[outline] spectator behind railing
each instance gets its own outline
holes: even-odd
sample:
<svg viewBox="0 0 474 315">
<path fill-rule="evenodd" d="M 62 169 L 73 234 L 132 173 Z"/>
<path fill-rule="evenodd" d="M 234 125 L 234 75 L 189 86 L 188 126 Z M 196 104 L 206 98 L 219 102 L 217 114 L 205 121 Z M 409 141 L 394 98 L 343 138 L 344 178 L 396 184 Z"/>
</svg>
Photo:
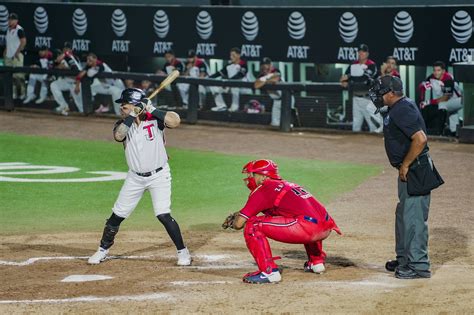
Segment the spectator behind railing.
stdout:
<svg viewBox="0 0 474 315">
<path fill-rule="evenodd" d="M 356 132 L 360 132 L 364 121 L 365 120 L 369 127 L 370 132 L 381 132 L 383 127 L 382 120 L 380 114 L 374 114 L 376 108 L 368 96 L 368 90 L 371 83 L 377 76 L 378 73 L 376 63 L 369 58 L 369 47 L 364 44 L 360 44 L 358 51 L 358 60 L 354 62 L 351 66 L 347 68 L 345 74 L 341 77 L 340 82 L 342 87 L 349 87 L 353 92 L 352 106 L 353 118 L 353 123 L 352 130 Z M 374 122 L 374 117 L 376 121 Z"/>
<path fill-rule="evenodd" d="M 39 82 L 41 86 L 40 89 L 39 98 L 35 102 L 35 104 L 42 104 L 46 100 L 48 92 L 48 84 L 47 80 L 48 76 L 47 74 L 30 74 L 27 86 L 27 96 L 23 102 L 24 105 L 36 99 L 35 90 L 36 83 Z M 53 55 L 51 51 L 45 46 L 39 48 L 37 60 L 29 66 L 34 68 L 51 69 L 52 67 L 52 59 Z"/>
<path fill-rule="evenodd" d="M 5 39 L 6 46 L 3 52 L 4 62 L 5 66 L 18 67 L 22 67 L 24 63 L 24 56 L 22 52 L 26 45 L 26 38 L 24 30 L 18 23 L 18 15 L 15 13 L 11 13 L 8 17 L 8 28 L 6 32 Z M 25 75 L 22 73 L 15 73 L 13 76 L 14 83 L 13 88 L 13 99 L 17 99 L 18 94 L 17 91 L 18 87 L 20 90 L 20 94 L 19 98 L 24 100 L 25 96 Z"/>
<path fill-rule="evenodd" d="M 188 54 L 184 71 L 181 75 L 187 77 L 201 78 L 205 78 L 209 76 L 209 67 L 203 59 L 197 57 L 196 52 L 192 49 L 188 51 Z M 189 101 L 189 92 L 190 84 L 186 83 L 178 83 L 177 86 L 180 92 L 181 98 L 183 102 L 183 107 L 187 108 Z M 206 90 L 207 90 L 205 86 L 199 85 L 198 92 L 199 90 L 199 107 L 201 108 L 205 105 Z"/>
<path fill-rule="evenodd" d="M 446 117 L 448 117 L 449 122 L 448 126 L 450 135 L 455 136 L 457 126 L 462 118 L 462 92 L 457 82 L 455 82 L 453 75 L 446 71 L 446 66 L 444 62 L 440 61 L 436 61 L 433 66 L 433 72 L 425 81 L 420 84 L 420 106 L 426 123 L 428 128 L 431 132 L 442 136 L 446 123 Z"/>
<path fill-rule="evenodd" d="M 82 93 L 75 93 L 75 77 L 65 77 L 61 76 L 51 84 L 50 88 L 54 98 L 54 100 L 60 105 L 54 110 L 63 115 L 67 116 L 69 111 L 69 106 L 64 97 L 63 92 L 65 91 L 69 91 L 79 112 L 83 113 L 83 108 Z M 70 42 L 65 42 L 63 50 L 60 51 L 55 61 L 55 67 L 58 69 L 83 70 L 78 58 L 74 54 L 72 50 L 72 46 Z"/>
<path fill-rule="evenodd" d="M 247 64 L 245 60 L 241 59 L 241 54 L 240 49 L 235 47 L 230 50 L 230 62 L 223 68 L 219 71 L 210 76 L 210 78 L 216 78 L 220 77 L 224 79 L 231 79 L 236 80 L 249 81 L 248 71 Z M 227 106 L 222 95 L 224 93 L 228 91 L 228 88 L 218 87 L 210 87 L 211 92 L 214 94 L 215 98 L 216 106 L 211 109 L 213 111 L 225 111 L 227 110 Z M 234 112 L 239 110 L 240 92 L 247 92 L 249 89 L 240 88 L 236 87 L 230 88 L 232 96 L 232 103 L 229 109 L 230 112 Z"/>
</svg>

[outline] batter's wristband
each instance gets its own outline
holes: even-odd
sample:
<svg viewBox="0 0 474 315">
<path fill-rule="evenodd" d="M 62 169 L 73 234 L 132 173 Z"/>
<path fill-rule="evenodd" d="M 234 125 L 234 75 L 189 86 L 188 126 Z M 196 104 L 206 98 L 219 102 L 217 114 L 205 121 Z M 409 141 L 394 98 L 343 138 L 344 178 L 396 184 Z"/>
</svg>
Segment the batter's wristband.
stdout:
<svg viewBox="0 0 474 315">
<path fill-rule="evenodd" d="M 130 127 L 132 125 L 135 118 L 136 117 L 134 117 L 130 115 L 126 117 L 123 123 L 128 127 Z"/>
<path fill-rule="evenodd" d="M 156 109 L 151 113 L 152 115 L 152 116 L 164 122 L 165 117 L 166 113 L 165 111 L 161 111 L 161 110 Z"/>
</svg>

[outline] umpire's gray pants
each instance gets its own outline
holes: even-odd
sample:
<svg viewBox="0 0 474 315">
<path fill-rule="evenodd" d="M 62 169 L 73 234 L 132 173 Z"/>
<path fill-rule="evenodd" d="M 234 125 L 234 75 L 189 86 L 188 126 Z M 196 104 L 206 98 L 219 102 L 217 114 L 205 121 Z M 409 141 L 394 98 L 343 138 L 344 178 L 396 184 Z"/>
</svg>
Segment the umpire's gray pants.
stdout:
<svg viewBox="0 0 474 315">
<path fill-rule="evenodd" d="M 397 260 L 401 266 L 407 266 L 412 269 L 418 271 L 426 271 L 430 270 L 430 263 L 428 255 L 428 217 L 430 202 L 430 194 L 422 196 L 412 196 L 407 193 L 407 183 L 402 181 L 398 177 L 398 190 L 399 202 L 396 209 L 396 222 L 395 226 L 396 246 L 396 250 Z"/>
</svg>

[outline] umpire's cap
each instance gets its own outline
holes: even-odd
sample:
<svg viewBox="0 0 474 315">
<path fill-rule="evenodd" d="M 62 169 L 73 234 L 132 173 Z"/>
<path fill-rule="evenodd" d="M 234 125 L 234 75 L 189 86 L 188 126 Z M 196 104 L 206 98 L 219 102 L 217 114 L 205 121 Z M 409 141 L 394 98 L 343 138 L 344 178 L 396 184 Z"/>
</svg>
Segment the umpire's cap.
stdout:
<svg viewBox="0 0 474 315">
<path fill-rule="evenodd" d="M 143 90 L 136 88 L 128 88 L 124 90 L 123 89 L 120 99 L 115 100 L 115 103 L 126 104 L 131 104 L 136 105 L 140 103 L 142 99 L 146 97 L 146 96 Z"/>
</svg>

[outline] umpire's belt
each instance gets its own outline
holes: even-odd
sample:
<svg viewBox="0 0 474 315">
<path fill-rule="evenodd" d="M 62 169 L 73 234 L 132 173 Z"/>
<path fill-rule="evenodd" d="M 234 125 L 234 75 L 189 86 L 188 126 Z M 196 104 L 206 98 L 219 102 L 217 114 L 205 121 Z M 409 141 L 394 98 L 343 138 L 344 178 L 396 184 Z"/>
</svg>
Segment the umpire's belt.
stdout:
<svg viewBox="0 0 474 315">
<path fill-rule="evenodd" d="M 425 152 L 417 156 L 410 166 L 414 164 L 416 162 L 421 163 L 419 162 L 424 161 L 430 158 L 429 152 Z M 394 166 L 395 168 L 400 169 L 400 168 L 402 164 L 401 164 Z"/>
<path fill-rule="evenodd" d="M 155 174 L 159 172 L 164 168 L 162 167 L 160 167 L 152 171 L 144 173 L 142 173 L 134 172 L 138 175 L 144 177 L 148 177 Z"/>
</svg>

